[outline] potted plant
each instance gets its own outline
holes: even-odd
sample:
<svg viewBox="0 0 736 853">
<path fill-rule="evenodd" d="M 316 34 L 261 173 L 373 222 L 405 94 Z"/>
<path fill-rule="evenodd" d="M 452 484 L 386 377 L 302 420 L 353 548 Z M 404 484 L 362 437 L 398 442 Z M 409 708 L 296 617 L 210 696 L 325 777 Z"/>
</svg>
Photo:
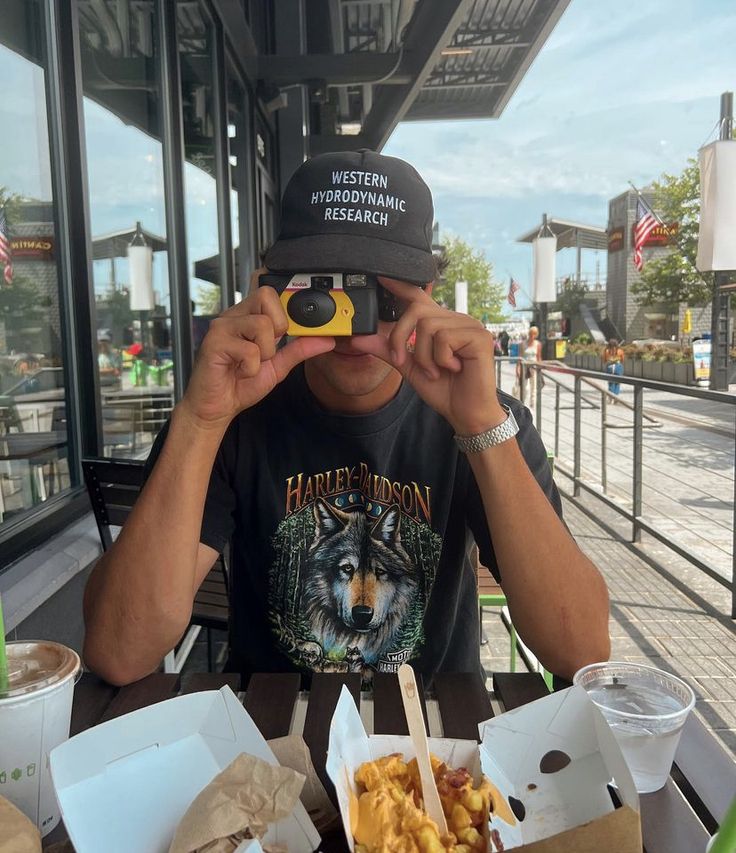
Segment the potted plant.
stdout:
<svg viewBox="0 0 736 853">
<path fill-rule="evenodd" d="M 638 347 L 633 344 L 627 344 L 623 346 L 624 356 L 624 375 L 634 376 L 635 374 L 634 362 L 638 359 L 639 355 Z"/>
<path fill-rule="evenodd" d="M 677 352 L 674 359 L 675 378 L 674 380 L 677 384 L 688 385 L 694 381 L 694 375 L 692 359 L 692 351 L 690 347 L 683 347 L 683 349 Z"/>
</svg>

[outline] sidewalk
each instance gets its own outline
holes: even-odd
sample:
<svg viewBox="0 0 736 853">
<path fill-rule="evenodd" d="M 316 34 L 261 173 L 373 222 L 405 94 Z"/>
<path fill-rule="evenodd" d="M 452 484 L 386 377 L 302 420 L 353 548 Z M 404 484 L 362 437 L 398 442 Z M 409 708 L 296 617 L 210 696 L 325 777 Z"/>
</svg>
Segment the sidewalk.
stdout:
<svg viewBox="0 0 736 853">
<path fill-rule="evenodd" d="M 646 552 L 655 546 L 632 546 L 623 539 L 618 539 L 569 500 L 563 499 L 565 519 L 578 544 L 597 566 L 608 583 L 611 602 L 611 658 L 648 664 L 670 671 L 688 682 L 697 694 L 696 712 L 708 727 L 736 757 L 736 625 L 728 618 L 730 595 L 726 589 L 678 558 L 667 560 L 667 577 L 654 569 L 646 560 Z M 485 608 L 483 626 L 488 643 L 481 647 L 481 659 L 488 672 L 509 670 L 509 637 L 498 610 Z M 618 523 L 614 513 L 595 511 L 613 528 Z M 517 655 L 517 667 L 524 669 L 523 660 Z M 666 554 L 658 554 L 658 560 L 665 562 Z"/>
</svg>

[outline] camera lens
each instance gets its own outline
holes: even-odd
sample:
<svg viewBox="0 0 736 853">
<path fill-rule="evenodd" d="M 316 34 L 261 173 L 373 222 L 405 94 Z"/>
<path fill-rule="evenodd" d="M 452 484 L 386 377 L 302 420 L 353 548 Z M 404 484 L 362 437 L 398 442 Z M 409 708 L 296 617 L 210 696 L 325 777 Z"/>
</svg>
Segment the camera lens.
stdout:
<svg viewBox="0 0 736 853">
<path fill-rule="evenodd" d="M 307 328 L 314 328 L 326 325 L 336 314 L 336 305 L 332 297 L 324 291 L 316 289 L 309 289 L 295 293 L 289 300 L 287 304 L 287 315 L 296 323 Z"/>
</svg>

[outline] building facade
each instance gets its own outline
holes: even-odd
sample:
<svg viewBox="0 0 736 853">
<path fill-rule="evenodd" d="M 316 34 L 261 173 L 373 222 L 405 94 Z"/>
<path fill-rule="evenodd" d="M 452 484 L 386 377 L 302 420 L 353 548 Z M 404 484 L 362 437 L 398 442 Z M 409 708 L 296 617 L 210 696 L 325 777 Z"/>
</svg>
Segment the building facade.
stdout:
<svg viewBox="0 0 736 853">
<path fill-rule="evenodd" d="M 645 339 L 671 340 L 681 338 L 685 313 L 687 305 L 681 303 L 642 305 L 637 302 L 630 288 L 641 279 L 633 258 L 633 233 L 637 211 L 637 194 L 631 189 L 609 201 L 608 229 L 607 304 L 608 316 L 626 341 Z M 666 244 L 666 237 L 660 232 L 664 229 L 658 228 L 643 249 L 644 264 L 667 254 L 670 250 Z M 691 308 L 692 334 L 698 334 L 710 330 L 710 305 Z M 645 189 L 641 194 L 651 207 L 654 203 L 654 193 Z"/>
</svg>

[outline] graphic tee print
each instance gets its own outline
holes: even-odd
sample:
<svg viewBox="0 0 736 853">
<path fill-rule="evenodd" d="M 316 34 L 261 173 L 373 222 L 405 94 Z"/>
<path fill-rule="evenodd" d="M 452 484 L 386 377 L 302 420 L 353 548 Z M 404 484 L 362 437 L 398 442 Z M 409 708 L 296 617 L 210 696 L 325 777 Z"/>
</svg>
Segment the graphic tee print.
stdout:
<svg viewBox="0 0 736 853">
<path fill-rule="evenodd" d="M 361 672 L 367 680 L 372 671 L 393 672 L 404 662 L 416 656 L 424 641 L 423 620 L 439 564 L 442 540 L 431 528 L 431 488 L 414 482 L 403 484 L 371 472 L 365 464 L 306 476 L 302 472 L 285 480 L 285 515 L 271 540 L 275 557 L 269 573 L 269 616 L 280 650 L 299 668 L 315 671 Z"/>
</svg>

